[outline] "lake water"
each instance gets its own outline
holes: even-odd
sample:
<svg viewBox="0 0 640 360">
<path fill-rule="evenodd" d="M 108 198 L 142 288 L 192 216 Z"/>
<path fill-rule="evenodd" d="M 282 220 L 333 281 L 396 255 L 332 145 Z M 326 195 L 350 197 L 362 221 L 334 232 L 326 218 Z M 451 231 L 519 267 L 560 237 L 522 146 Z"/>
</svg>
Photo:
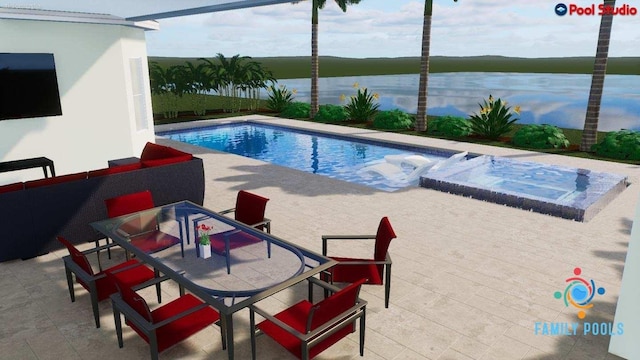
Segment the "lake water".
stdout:
<svg viewBox="0 0 640 360">
<path fill-rule="evenodd" d="M 591 75 L 581 74 L 481 73 L 430 73 L 428 95 L 428 115 L 453 115 L 466 117 L 479 111 L 479 104 L 491 94 L 496 98 L 503 98 L 510 106 L 521 105 L 520 124 L 550 124 L 566 128 L 583 129 L 591 80 Z M 381 110 L 399 109 L 412 113 L 417 113 L 417 98 L 419 74 L 407 74 L 405 75 L 359 76 L 327 78 L 319 78 L 319 90 L 320 104 L 332 104 L 341 105 L 340 95 L 355 96 L 356 90 L 353 86 L 356 82 L 362 87 L 366 87 L 371 91 L 380 95 L 379 101 Z M 607 75 L 603 94 L 599 124 L 599 131 L 610 131 L 622 129 L 640 130 L 640 75 Z M 310 79 L 285 79 L 278 82 L 288 88 L 297 90 L 295 101 L 310 102 Z"/>
</svg>

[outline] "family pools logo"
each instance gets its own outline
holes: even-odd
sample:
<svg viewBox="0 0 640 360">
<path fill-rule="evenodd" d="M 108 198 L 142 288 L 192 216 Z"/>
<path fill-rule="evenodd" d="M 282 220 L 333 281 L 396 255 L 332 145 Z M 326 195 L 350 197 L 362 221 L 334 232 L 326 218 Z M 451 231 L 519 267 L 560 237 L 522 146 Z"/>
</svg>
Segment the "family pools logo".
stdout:
<svg viewBox="0 0 640 360">
<path fill-rule="evenodd" d="M 559 16 L 572 15 L 585 16 L 591 16 L 596 15 L 600 16 L 605 15 L 637 15 L 638 9 L 627 4 L 617 7 L 608 5 L 600 4 L 597 6 L 594 4 L 582 7 L 572 3 L 567 6 L 565 3 L 558 3 L 555 7 L 554 11 Z"/>
<path fill-rule="evenodd" d="M 591 309 L 594 305 L 592 302 L 596 294 L 600 296 L 605 294 L 605 287 L 597 287 L 593 279 L 588 280 L 581 276 L 582 272 L 581 268 L 576 267 L 573 272 L 574 276 L 569 277 L 565 281 L 566 285 L 564 291 L 556 291 L 553 296 L 557 299 L 562 299 L 566 307 L 572 307 L 578 310 L 577 315 L 580 320 L 586 319 L 586 310 Z M 622 322 L 616 324 L 609 322 L 590 322 L 584 321 L 571 323 L 552 322 L 548 323 L 542 322 L 536 322 L 534 325 L 534 331 L 535 335 L 576 335 L 580 333 L 583 335 L 622 335 L 624 331 Z M 578 331 L 582 325 L 582 332 Z"/>
</svg>

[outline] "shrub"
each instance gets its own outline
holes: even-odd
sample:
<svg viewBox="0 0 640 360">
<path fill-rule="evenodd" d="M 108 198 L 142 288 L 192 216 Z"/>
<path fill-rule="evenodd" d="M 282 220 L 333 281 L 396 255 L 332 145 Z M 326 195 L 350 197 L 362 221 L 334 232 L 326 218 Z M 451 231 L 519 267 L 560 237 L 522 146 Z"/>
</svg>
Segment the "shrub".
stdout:
<svg viewBox="0 0 640 360">
<path fill-rule="evenodd" d="M 320 105 L 317 113 L 314 119 L 317 121 L 332 122 L 338 122 L 348 120 L 349 116 L 346 110 L 343 106 L 328 104 L 326 105 Z"/>
<path fill-rule="evenodd" d="M 373 121 L 373 125 L 375 128 L 392 130 L 399 129 L 408 129 L 412 127 L 414 120 L 412 116 L 398 109 L 387 111 L 381 111 L 377 113 Z"/>
<path fill-rule="evenodd" d="M 490 139 L 497 139 L 501 136 L 511 131 L 513 125 L 518 119 L 516 118 L 512 119 L 512 114 L 510 110 L 510 107 L 506 106 L 506 102 L 499 99 L 495 100 L 490 94 L 488 101 L 484 99 L 484 104 L 479 104 L 481 109 L 479 115 L 474 114 L 470 116 L 471 128 L 473 133 Z M 516 106 L 514 110 L 515 114 L 519 114 L 519 106 Z"/>
<path fill-rule="evenodd" d="M 378 100 L 378 94 L 370 93 L 367 88 L 358 88 L 356 96 L 351 96 L 350 103 L 345 106 L 345 108 L 351 120 L 360 121 L 369 121 L 376 114 L 380 104 L 374 102 Z M 357 83 L 353 85 L 357 88 Z"/>
<path fill-rule="evenodd" d="M 631 160 L 640 160 L 640 132 L 622 129 L 624 130 L 607 133 L 603 141 L 598 144 L 593 145 L 591 150 L 595 152 L 598 155 L 609 158 Z"/>
<path fill-rule="evenodd" d="M 280 114 L 282 117 L 291 118 L 310 118 L 310 104 L 301 102 L 292 102 L 285 107 Z"/>
<path fill-rule="evenodd" d="M 450 137 L 463 137 L 467 136 L 471 134 L 471 126 L 470 122 L 462 117 L 456 116 L 451 116 L 442 116 L 430 121 L 428 125 L 428 132 L 432 134 L 445 136 Z"/>
<path fill-rule="evenodd" d="M 273 111 L 282 112 L 286 106 L 293 102 L 293 98 L 295 91 L 290 91 L 283 85 L 277 88 L 272 84 L 267 90 L 269 96 L 267 102 L 267 108 Z"/>
<path fill-rule="evenodd" d="M 528 148 L 543 149 L 568 147 L 570 143 L 568 139 L 565 136 L 562 130 L 555 126 L 545 124 L 541 125 L 526 125 L 519 129 L 514 135 L 512 141 L 515 145 Z"/>
</svg>

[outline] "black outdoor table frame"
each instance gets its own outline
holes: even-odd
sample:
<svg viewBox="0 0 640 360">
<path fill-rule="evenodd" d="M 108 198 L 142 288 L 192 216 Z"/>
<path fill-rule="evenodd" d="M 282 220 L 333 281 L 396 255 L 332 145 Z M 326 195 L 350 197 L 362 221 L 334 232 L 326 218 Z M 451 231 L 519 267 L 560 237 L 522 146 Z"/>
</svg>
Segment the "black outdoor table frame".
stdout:
<svg viewBox="0 0 640 360">
<path fill-rule="evenodd" d="M 151 209 L 98 222 L 91 223 L 92 227 L 111 239 L 127 251 L 136 255 L 138 259 L 164 274 L 219 311 L 221 318 L 221 325 L 225 334 L 229 359 L 234 359 L 233 314 L 238 311 L 318 274 L 335 265 L 336 261 L 264 232 L 253 228 L 198 205 L 189 201 L 182 201 L 176 203 L 158 207 Z M 153 213 L 154 211 L 159 214 L 173 211 L 175 218 L 171 219 L 179 222 L 181 241 L 186 242 L 189 236 L 188 218 L 190 215 L 205 214 L 210 216 L 214 219 L 230 224 L 242 231 L 264 239 L 269 239 L 273 245 L 288 249 L 294 249 L 305 257 L 317 262 L 317 266 L 313 267 L 306 265 L 306 270 L 295 274 L 289 279 L 266 288 L 258 288 L 255 292 L 219 290 L 204 288 L 184 276 L 184 272 L 171 268 L 160 259 L 152 254 L 147 254 L 129 243 L 127 235 L 118 230 L 120 225 L 144 213 Z M 224 300 L 233 297 L 231 305 L 227 305 Z M 236 302 L 237 297 L 244 298 Z"/>
<path fill-rule="evenodd" d="M 49 168 L 52 177 L 55 177 L 55 170 L 53 161 L 45 157 L 37 157 L 35 158 L 23 159 L 4 162 L 0 162 L 0 173 L 5 172 L 21 170 L 34 168 L 41 167 L 43 170 L 45 178 L 49 178 L 47 168 Z"/>
</svg>

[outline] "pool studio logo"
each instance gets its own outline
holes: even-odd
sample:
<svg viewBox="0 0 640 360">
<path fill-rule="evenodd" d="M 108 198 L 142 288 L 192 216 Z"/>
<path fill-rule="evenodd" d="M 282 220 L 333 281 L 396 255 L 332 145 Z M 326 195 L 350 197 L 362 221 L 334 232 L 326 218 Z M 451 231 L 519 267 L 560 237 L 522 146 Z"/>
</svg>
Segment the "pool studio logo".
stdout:
<svg viewBox="0 0 640 360">
<path fill-rule="evenodd" d="M 577 317 L 581 320 L 586 319 L 586 310 L 593 308 L 594 304 L 592 302 L 596 294 L 600 296 L 604 295 L 606 291 L 604 287 L 597 287 L 593 279 L 588 280 L 580 276 L 582 272 L 581 268 L 576 267 L 573 272 L 574 276 L 569 277 L 565 280 L 566 286 L 564 291 L 556 291 L 553 296 L 557 299 L 563 299 L 565 307 L 573 307 L 578 309 Z M 579 334 L 584 335 L 603 335 L 608 336 L 619 335 L 623 335 L 624 331 L 623 323 L 600 322 L 590 322 L 585 321 L 581 322 L 566 323 L 558 322 L 536 322 L 534 325 L 534 335 L 556 336 L 561 335 L 574 336 Z M 579 330 L 582 324 L 582 331 Z"/>
<path fill-rule="evenodd" d="M 595 15 L 599 16 L 606 15 L 620 15 L 625 16 L 629 15 L 633 16 L 638 14 L 638 9 L 632 6 L 625 4 L 617 7 L 608 5 L 601 4 L 597 5 L 593 4 L 582 7 L 572 3 L 567 6 L 565 3 L 558 3 L 554 9 L 556 15 L 561 16 L 570 15 L 587 16 L 591 16 Z"/>
</svg>

